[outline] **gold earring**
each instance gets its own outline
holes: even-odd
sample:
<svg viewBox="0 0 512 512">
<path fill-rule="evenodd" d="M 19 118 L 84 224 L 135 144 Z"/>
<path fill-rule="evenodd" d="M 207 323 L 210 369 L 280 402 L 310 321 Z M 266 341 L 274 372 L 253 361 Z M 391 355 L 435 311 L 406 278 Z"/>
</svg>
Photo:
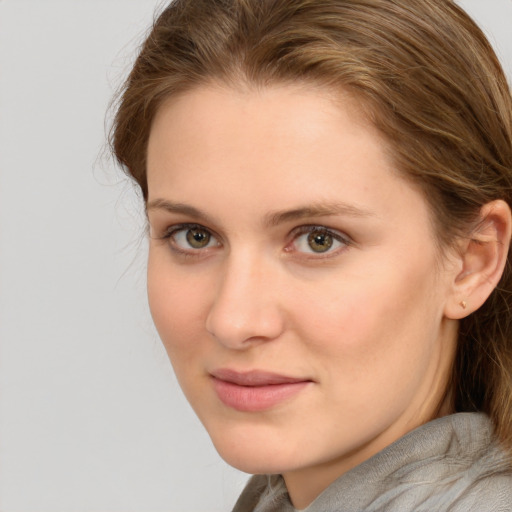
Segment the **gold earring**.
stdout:
<svg viewBox="0 0 512 512">
<path fill-rule="evenodd" d="M 459 303 L 462 308 L 465 309 L 467 308 L 467 302 L 463 300 L 464 301 L 462 301 Z"/>
</svg>

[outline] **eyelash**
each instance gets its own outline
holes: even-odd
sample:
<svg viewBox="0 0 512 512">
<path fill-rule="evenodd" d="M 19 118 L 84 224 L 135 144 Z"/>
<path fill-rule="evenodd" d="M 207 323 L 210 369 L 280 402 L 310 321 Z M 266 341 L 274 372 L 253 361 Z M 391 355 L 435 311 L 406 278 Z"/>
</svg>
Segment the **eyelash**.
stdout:
<svg viewBox="0 0 512 512">
<path fill-rule="evenodd" d="M 307 258 L 316 260 L 328 258 L 335 256 L 352 244 L 351 239 L 347 236 L 336 230 L 320 225 L 303 225 L 292 230 L 289 236 L 290 241 L 285 246 L 284 251 L 288 253 L 296 253 L 303 255 Z M 161 240 L 168 240 L 172 251 L 184 257 L 201 257 L 206 255 L 206 250 L 209 254 L 209 249 L 213 249 L 222 245 L 220 237 L 211 230 L 202 225 L 193 223 L 186 223 L 174 225 L 168 228 L 163 236 L 156 237 Z M 324 251 L 300 251 L 293 248 L 301 237 L 305 235 L 309 235 L 317 231 L 342 245 L 331 250 L 331 245 Z M 180 247 L 174 238 L 181 233 L 186 234 L 194 230 L 205 232 L 213 239 L 218 242 L 214 247 L 209 246 L 210 238 L 208 241 L 208 245 L 202 248 L 195 248 L 191 247 L 187 249 Z"/>
<path fill-rule="evenodd" d="M 203 231 L 209 234 L 212 239 L 217 240 L 217 246 L 221 246 L 220 237 L 206 227 L 199 224 L 189 223 L 182 224 L 174 225 L 168 228 L 163 236 L 157 238 L 161 240 L 168 240 L 172 251 L 184 257 L 197 257 L 204 256 L 205 251 L 215 247 L 208 247 L 193 249 L 195 248 L 184 249 L 177 244 L 175 238 L 180 232 L 185 234 L 193 230 Z"/>
<path fill-rule="evenodd" d="M 352 240 L 346 235 L 334 229 L 321 225 L 303 225 L 293 230 L 290 235 L 291 237 L 291 242 L 285 246 L 285 252 L 292 252 L 294 249 L 290 246 L 296 245 L 300 238 L 305 235 L 310 235 L 313 233 L 317 232 L 322 235 L 330 237 L 342 246 L 333 248 L 329 246 L 326 251 L 321 252 L 309 251 L 295 251 L 304 256 L 305 255 L 310 259 L 319 260 L 337 256 L 340 252 L 344 250 L 352 244 Z"/>
</svg>

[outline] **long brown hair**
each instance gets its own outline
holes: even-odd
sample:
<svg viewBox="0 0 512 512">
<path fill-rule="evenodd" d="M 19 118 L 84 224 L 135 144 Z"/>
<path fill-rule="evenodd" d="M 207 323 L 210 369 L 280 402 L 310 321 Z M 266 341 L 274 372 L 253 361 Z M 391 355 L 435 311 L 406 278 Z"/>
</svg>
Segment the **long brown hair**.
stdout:
<svg viewBox="0 0 512 512">
<path fill-rule="evenodd" d="M 309 82 L 352 92 L 362 104 L 369 117 L 386 138 L 398 171 L 421 187 L 431 207 L 441 247 L 449 247 L 458 236 L 469 236 L 483 204 L 499 198 L 512 205 L 512 101 L 509 86 L 496 56 L 481 30 L 452 0 L 174 0 L 155 21 L 121 93 L 111 137 L 112 149 L 118 161 L 140 186 L 143 196 L 147 200 L 146 151 L 152 121 L 161 103 L 169 97 L 211 81 L 259 86 L 276 83 Z M 456 411 L 484 411 L 492 418 L 499 438 L 512 451 L 512 275 L 510 261 L 498 286 L 480 309 L 461 321 L 457 358 L 453 373 Z"/>
</svg>

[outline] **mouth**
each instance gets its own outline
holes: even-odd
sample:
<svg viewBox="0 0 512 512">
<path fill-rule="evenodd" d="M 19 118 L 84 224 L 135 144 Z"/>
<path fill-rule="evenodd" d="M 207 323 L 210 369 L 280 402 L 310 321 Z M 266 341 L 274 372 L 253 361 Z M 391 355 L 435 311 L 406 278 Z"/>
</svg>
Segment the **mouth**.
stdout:
<svg viewBox="0 0 512 512">
<path fill-rule="evenodd" d="M 210 373 L 213 386 L 221 402 L 228 407 L 243 412 L 260 412 L 274 407 L 298 394 L 313 382 L 310 378 L 298 378 L 267 372 L 255 370 L 247 372 L 239 372 L 229 369 L 220 369 Z"/>
</svg>

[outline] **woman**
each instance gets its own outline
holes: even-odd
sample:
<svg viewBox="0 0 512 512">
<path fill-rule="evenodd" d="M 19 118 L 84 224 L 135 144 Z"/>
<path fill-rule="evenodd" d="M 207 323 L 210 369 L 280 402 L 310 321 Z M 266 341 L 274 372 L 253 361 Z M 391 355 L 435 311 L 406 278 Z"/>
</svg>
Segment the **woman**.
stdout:
<svg viewBox="0 0 512 512">
<path fill-rule="evenodd" d="M 509 510 L 512 506 L 512 337 L 510 317 L 511 272 L 507 263 L 512 226 L 512 101 L 504 74 L 485 37 L 465 13 L 450 0 L 176 0 L 158 17 L 125 84 L 112 135 L 116 158 L 141 187 L 149 224 L 148 296 L 153 317 L 183 390 L 223 458 L 235 467 L 254 475 L 234 509 L 240 511 L 480 510 Z"/>
</svg>

